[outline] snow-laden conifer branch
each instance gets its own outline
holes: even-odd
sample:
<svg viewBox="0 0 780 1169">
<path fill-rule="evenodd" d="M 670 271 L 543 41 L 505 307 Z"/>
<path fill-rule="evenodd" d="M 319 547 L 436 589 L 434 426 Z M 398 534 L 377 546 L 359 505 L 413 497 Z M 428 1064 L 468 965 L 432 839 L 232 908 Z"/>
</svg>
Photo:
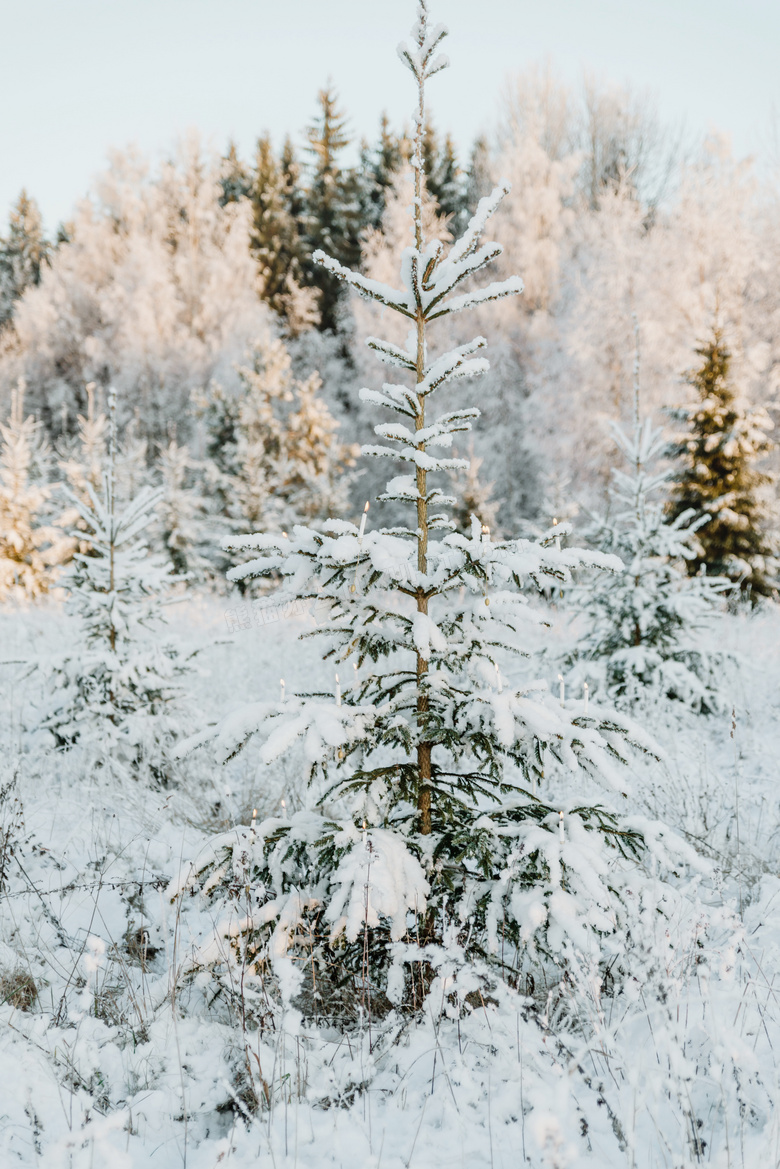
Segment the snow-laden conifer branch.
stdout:
<svg viewBox="0 0 780 1169">
<path fill-rule="evenodd" d="M 373 350 L 377 355 L 378 359 L 386 364 L 393 365 L 413 371 L 416 367 L 415 355 L 388 341 L 373 337 L 369 337 L 366 342 L 367 347 Z"/>
<path fill-rule="evenodd" d="M 480 417 L 480 412 L 476 407 L 443 415 L 432 425 L 413 432 L 404 426 L 396 424 L 379 425 L 374 428 L 377 435 L 382 438 L 395 440 L 413 447 L 416 447 L 423 443 L 442 446 L 450 446 L 452 434 L 471 430 L 471 420 Z"/>
<path fill-rule="evenodd" d="M 420 496 L 415 479 L 411 476 L 398 476 L 387 483 L 385 492 L 377 498 L 381 501 L 388 501 L 393 500 L 409 502 L 416 502 Z M 444 506 L 454 506 L 456 502 L 454 497 L 446 495 L 438 488 L 432 488 L 425 494 L 426 503 L 438 503 Z"/>
<path fill-rule="evenodd" d="M 413 418 L 417 415 L 416 404 L 413 393 L 405 388 L 386 385 L 383 388 L 385 393 L 368 388 L 362 388 L 359 392 L 360 400 L 376 405 L 384 406 L 394 411 Z M 392 391 L 400 391 L 398 394 Z"/>
<path fill-rule="evenodd" d="M 69 488 L 63 488 L 63 493 L 79 516 L 93 533 L 92 543 L 108 546 L 111 542 L 117 547 L 135 539 L 149 524 L 151 515 L 162 502 L 165 492 L 163 487 L 145 487 L 122 509 L 117 511 L 109 505 L 108 485 L 104 486 L 104 496 L 99 496 L 90 483 L 86 482 L 83 486 L 89 500 L 86 501 Z"/>
<path fill-rule="evenodd" d="M 425 291 L 425 310 L 427 318 L 432 319 L 431 310 L 462 281 L 474 275 L 496 259 L 503 253 L 502 245 L 490 243 L 482 247 L 465 261 L 456 265 L 447 265 L 448 271 L 440 270 L 435 281 L 431 283 Z"/>
<path fill-rule="evenodd" d="M 476 249 L 487 223 L 511 189 L 511 185 L 504 179 L 487 195 L 480 199 L 476 210 L 462 236 L 453 244 L 447 257 L 440 270 L 441 277 L 446 280 L 450 278 L 450 268 L 456 268 L 469 258 Z"/>
<path fill-rule="evenodd" d="M 413 463 L 421 469 L 430 472 L 452 470 L 467 470 L 470 461 L 458 458 L 448 459 L 438 459 L 410 444 L 406 449 L 399 449 L 370 444 L 361 446 L 361 452 L 364 456 L 377 457 L 387 457 Z M 392 434 L 387 437 L 395 438 L 402 442 L 398 434 Z M 404 428 L 390 428 L 398 430 Z"/>
<path fill-rule="evenodd" d="M 492 241 L 479 247 L 479 241 L 488 219 L 510 188 L 505 182 L 482 201 L 466 232 L 443 260 L 441 241 L 431 241 L 425 246 L 408 247 L 402 252 L 400 273 L 405 292 L 370 278 L 341 264 L 320 250 L 314 253 L 313 260 L 347 283 L 365 298 L 372 299 L 413 319 L 420 313 L 427 321 L 504 297 L 523 293 L 523 281 L 517 276 L 461 296 L 445 299 L 456 286 L 494 261 L 502 252 L 502 246 Z M 416 362 L 408 352 L 372 337 L 367 344 L 381 354 L 383 360 L 409 368 L 416 367 Z"/>
<path fill-rule="evenodd" d="M 519 295 L 523 292 L 524 286 L 523 281 L 518 277 L 511 277 L 505 280 L 497 282 L 476 291 L 445 301 L 439 309 L 431 314 L 427 319 L 432 321 L 447 315 L 477 307 L 484 304 L 511 296 Z"/>
<path fill-rule="evenodd" d="M 425 371 L 423 381 L 418 384 L 415 391 L 422 397 L 426 397 L 445 382 L 454 378 L 474 376 L 489 371 L 489 362 L 485 359 L 466 360 L 474 353 L 487 347 L 487 340 L 481 336 L 444 354 L 434 361 Z"/>
<path fill-rule="evenodd" d="M 347 283 L 366 299 L 372 299 L 409 317 L 414 319 L 414 310 L 409 304 L 409 295 L 381 282 L 373 280 L 345 266 L 321 250 L 316 250 L 311 257 L 313 261 Z"/>
</svg>

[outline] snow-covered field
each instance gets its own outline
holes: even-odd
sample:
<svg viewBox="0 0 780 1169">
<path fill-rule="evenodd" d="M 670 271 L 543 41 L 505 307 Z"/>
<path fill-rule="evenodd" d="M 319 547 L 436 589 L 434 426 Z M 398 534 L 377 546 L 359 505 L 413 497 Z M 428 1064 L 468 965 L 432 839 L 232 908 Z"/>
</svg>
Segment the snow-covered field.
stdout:
<svg viewBox="0 0 780 1169">
<path fill-rule="evenodd" d="M 769 605 L 756 615 L 723 616 L 711 634 L 712 646 L 738 654 L 738 665 L 726 683 L 737 716 L 697 717 L 657 709 L 646 720 L 668 757 L 638 789 L 639 812 L 663 820 L 681 833 L 703 863 L 682 864 L 665 882 L 663 916 L 648 899 L 631 924 L 636 977 L 614 981 L 606 970 L 556 982 L 543 972 L 517 994 L 475 1003 L 463 1018 L 387 1016 L 341 1029 L 315 1025 L 296 1010 L 270 1010 L 262 1026 L 242 1027 L 242 993 L 217 995 L 206 971 L 188 974 L 188 960 L 206 910 L 165 896 L 169 881 L 215 831 L 300 802 L 302 783 L 292 764 L 264 769 L 251 749 L 222 769 L 203 752 L 188 757 L 186 782 L 171 791 L 87 776 L 77 753 L 55 753 L 48 738 L 34 729 L 40 675 L 13 664 L 0 672 L 0 1164 L 57 1167 L 191 1166 L 441 1166 L 652 1167 L 777 1165 L 780 1161 L 780 955 L 778 850 L 780 756 L 780 610 Z M 188 648 L 201 647 L 190 699 L 196 723 L 206 723 L 250 698 L 278 695 L 282 675 L 289 690 L 331 686 L 332 671 L 298 635 L 314 624 L 308 614 L 230 634 L 225 616 L 233 600 L 191 595 L 169 612 L 172 627 Z M 55 601 L 32 608 L 5 607 L 0 614 L 2 659 L 41 657 L 54 653 L 67 635 L 67 618 Z M 554 642 L 563 649 L 573 633 L 554 611 Z"/>
</svg>

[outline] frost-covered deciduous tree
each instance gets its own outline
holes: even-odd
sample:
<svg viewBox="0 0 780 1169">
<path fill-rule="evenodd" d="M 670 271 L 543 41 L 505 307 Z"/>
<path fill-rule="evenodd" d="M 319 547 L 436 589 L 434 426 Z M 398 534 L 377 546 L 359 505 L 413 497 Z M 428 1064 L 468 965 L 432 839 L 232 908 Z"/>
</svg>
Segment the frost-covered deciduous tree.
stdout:
<svg viewBox="0 0 780 1169">
<path fill-rule="evenodd" d="M 420 0 L 411 42 L 398 50 L 418 89 L 415 114 L 413 243 L 402 252 L 400 285 L 373 280 L 320 251 L 315 260 L 358 292 L 409 322 L 405 344 L 374 338 L 368 344 L 395 379 L 361 395 L 395 417 L 375 428 L 380 441 L 363 452 L 397 467 L 379 501 L 407 508 L 407 523 L 376 529 L 344 522 L 230 539 L 226 546 L 254 556 L 228 574 L 235 582 L 263 576 L 282 580 L 282 595 L 317 599 L 325 655 L 334 665 L 333 691 L 265 696 L 191 739 L 183 751 L 213 740 L 223 761 L 256 737 L 265 764 L 298 746 L 311 772 L 311 805 L 304 811 L 226 834 L 213 843 L 171 885 L 171 895 L 199 886 L 229 911 L 195 962 L 216 963 L 238 957 L 248 978 L 268 970 L 288 999 L 301 988 L 303 965 L 311 965 L 319 995 L 338 981 L 355 978 L 409 1008 L 421 1005 L 437 973 L 465 980 L 440 984 L 442 1002 L 475 989 L 475 970 L 512 981 L 536 947 L 561 957 L 570 945 L 588 950 L 620 917 L 621 858 L 642 849 L 642 826 L 623 820 L 631 746 L 652 750 L 640 732 L 617 714 L 554 696 L 532 671 L 526 683 L 509 682 L 510 662 L 528 653 L 528 631 L 545 620 L 527 596 L 527 586 L 568 580 L 571 568 L 594 563 L 617 569 L 616 559 L 557 545 L 553 531 L 540 541 L 494 539 L 476 516 L 467 535 L 454 532 L 442 478 L 465 463 L 448 455 L 454 436 L 468 430 L 480 411 L 472 407 L 432 414 L 433 400 L 449 394 L 454 382 L 486 372 L 483 336 L 436 354 L 432 348 L 432 324 L 523 291 L 519 277 L 461 290 L 502 252 L 499 244 L 483 241 L 486 224 L 507 192 L 501 184 L 482 200 L 464 233 L 449 249 L 423 233 L 422 162 L 426 82 L 448 64 L 439 47 L 447 29 L 430 23 L 427 0 Z"/>
<path fill-rule="evenodd" d="M 48 591 L 55 582 L 58 568 L 70 550 L 70 542 L 60 527 L 51 523 L 50 506 L 51 488 L 47 485 L 45 472 L 49 454 L 38 423 L 31 416 L 23 417 L 24 387 L 21 382 L 13 392 L 10 418 L 0 428 L 0 599 L 12 596 L 35 598 Z"/>
<path fill-rule="evenodd" d="M 235 381 L 234 367 L 256 336 L 268 328 L 270 312 L 257 295 L 257 268 L 248 247 L 251 211 L 248 199 L 220 205 L 222 162 L 204 153 L 196 139 L 189 137 L 155 175 L 145 160 L 131 152 L 114 154 L 109 169 L 96 180 L 94 199 L 82 201 L 75 212 L 71 241 L 59 247 L 43 270 L 40 285 L 28 287 L 15 307 L 13 343 L 0 358 L 0 392 L 23 375 L 27 381 L 29 405 L 52 434 L 74 430 L 76 415 L 88 413 L 84 386 L 92 381 L 104 390 L 110 383 L 118 388 L 121 431 L 137 410 L 143 439 L 166 442 L 169 421 L 176 418 L 180 440 L 187 442 L 191 392 L 216 378 L 229 388 Z"/>
<path fill-rule="evenodd" d="M 149 778 L 165 786 L 177 776 L 171 748 L 181 729 L 181 711 L 176 708 L 189 667 L 172 638 L 164 636 L 163 603 L 173 584 L 168 563 L 149 554 L 144 534 L 153 522 L 164 490 L 146 487 L 124 503 L 116 498 L 114 477 L 116 449 L 115 411 L 111 405 L 109 451 L 101 493 L 86 484 L 87 501 L 73 493 L 70 502 L 82 521 L 91 550 L 76 554 L 65 584 L 69 592 L 66 608 L 72 619 L 72 641 L 64 655 L 46 661 L 48 698 L 42 721 L 60 747 L 69 748 L 78 743 L 93 763 L 134 778 Z"/>
<path fill-rule="evenodd" d="M 759 468 L 759 461 L 771 448 L 768 434 L 773 424 L 766 411 L 739 400 L 729 378 L 730 355 L 720 330 L 715 329 L 711 339 L 697 350 L 703 362 L 688 378 L 698 401 L 671 411 L 673 418 L 685 428 L 668 453 L 678 461 L 673 473 L 674 485 L 669 507 L 673 518 L 690 510 L 707 516 L 707 523 L 698 528 L 695 554 L 687 561 L 690 574 L 697 574 L 702 570 L 727 577 L 740 589 L 756 596 L 775 594 L 779 585 L 777 547 L 769 535 L 770 515 L 766 491 L 774 478 Z"/>
</svg>

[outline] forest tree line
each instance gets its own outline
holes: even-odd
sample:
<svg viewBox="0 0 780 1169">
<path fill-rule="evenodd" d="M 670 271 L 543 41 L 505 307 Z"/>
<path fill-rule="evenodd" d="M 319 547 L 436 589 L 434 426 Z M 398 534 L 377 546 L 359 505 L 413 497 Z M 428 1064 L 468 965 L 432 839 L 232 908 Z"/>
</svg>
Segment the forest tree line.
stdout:
<svg viewBox="0 0 780 1169">
<path fill-rule="evenodd" d="M 212 157 L 192 134 L 156 169 L 134 151 L 116 152 L 70 220 L 47 238 L 34 198 L 21 193 L 0 244 L 0 417 L 31 418 L 40 450 L 29 471 L 47 491 L 77 463 L 89 474 L 89 429 L 100 425 L 110 385 L 117 389 L 120 436 L 138 478 L 175 479 L 185 513 L 232 528 L 354 513 L 376 484 L 355 443 L 375 413 L 357 394 L 366 376 L 365 339 L 377 331 L 380 316 L 310 258 L 317 248 L 377 279 L 389 280 L 408 237 L 410 136 L 383 116 L 374 142 L 351 142 L 348 119 L 332 86 L 323 90 L 301 146 L 260 136 L 253 158 L 243 158 L 234 144 Z M 460 158 L 452 137 L 427 126 L 423 147 L 426 231 L 446 242 L 462 231 L 481 196 L 503 175 L 513 187 L 494 225 L 507 267 L 523 273 L 525 296 L 498 309 L 491 369 L 479 398 L 485 424 L 462 451 L 472 464 L 458 485 L 466 505 L 505 529 L 571 516 L 603 499 L 615 455 L 608 424 L 630 420 L 636 325 L 642 336 L 642 405 L 664 425 L 679 460 L 688 440 L 679 427 L 707 374 L 703 347 L 718 345 L 727 356 L 721 381 L 753 441 L 747 444 L 751 526 L 768 549 L 778 528 L 771 425 L 777 404 L 780 208 L 773 176 L 760 181 L 750 162 L 734 160 L 724 140 L 690 143 L 660 121 L 650 100 L 633 92 L 588 81 L 575 91 L 541 68 L 508 82 L 496 126 Z M 716 501 L 729 494 L 717 481 L 707 489 Z"/>
</svg>

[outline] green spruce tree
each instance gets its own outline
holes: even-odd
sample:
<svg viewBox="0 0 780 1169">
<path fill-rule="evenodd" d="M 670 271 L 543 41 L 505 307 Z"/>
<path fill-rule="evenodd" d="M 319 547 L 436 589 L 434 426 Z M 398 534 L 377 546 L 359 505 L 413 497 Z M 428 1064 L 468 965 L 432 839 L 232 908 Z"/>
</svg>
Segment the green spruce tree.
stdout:
<svg viewBox="0 0 780 1169">
<path fill-rule="evenodd" d="M 299 228 L 294 214 L 290 175 L 277 160 L 274 154 L 270 139 L 267 135 L 258 139 L 254 171 L 249 191 L 252 208 L 252 226 L 249 245 L 257 260 L 261 284 L 261 296 L 286 324 L 288 331 L 297 332 L 299 324 L 293 309 L 300 303 L 300 292 L 304 277 L 303 263 L 304 250 Z"/>
<path fill-rule="evenodd" d="M 383 113 L 380 120 L 379 140 L 373 145 L 364 142 L 361 151 L 360 176 L 360 195 L 361 221 L 364 228 L 380 229 L 388 195 L 395 178 L 401 170 L 409 154 L 409 144 L 403 135 L 394 135 L 387 114 Z"/>
<path fill-rule="evenodd" d="M 247 168 L 238 153 L 238 149 L 234 141 L 229 141 L 228 150 L 222 161 L 222 172 L 220 178 L 220 184 L 222 191 L 219 201 L 223 207 L 229 203 L 239 201 L 249 195 L 251 183 L 251 177 Z"/>
<path fill-rule="evenodd" d="M 36 202 L 23 190 L 11 211 L 6 239 L 0 240 L 0 328 L 12 319 L 16 301 L 21 297 L 27 287 L 40 284 L 41 274 L 49 253 L 49 246 L 44 236 L 41 216 Z"/>
<path fill-rule="evenodd" d="M 440 213 L 449 217 L 455 230 L 460 225 L 465 209 L 465 188 L 453 141 L 449 133 L 441 144 L 435 128 L 429 123 L 427 127 L 423 143 L 423 165 L 427 190 L 438 205 Z"/>
<path fill-rule="evenodd" d="M 319 113 L 307 131 L 310 160 L 305 215 L 305 241 L 308 255 L 321 248 L 347 266 L 357 266 L 360 261 L 360 214 L 359 185 L 356 173 L 341 166 L 340 156 L 349 142 L 346 119 L 338 107 L 336 93 L 331 85 L 319 93 Z M 343 285 L 332 273 L 307 260 L 307 283 L 316 289 L 319 295 L 320 327 L 322 331 L 338 331 L 345 295 Z"/>
<path fill-rule="evenodd" d="M 774 594 L 778 586 L 776 550 L 769 535 L 767 505 L 763 497 L 773 478 L 758 467 L 759 460 L 772 448 L 767 434 L 773 425 L 763 408 L 752 408 L 738 398 L 730 379 L 730 354 L 724 342 L 722 331 L 716 326 L 710 340 L 695 351 L 703 358 L 701 366 L 687 377 L 696 394 L 695 404 L 670 411 L 673 418 L 685 428 L 668 452 L 679 468 L 674 475 L 668 514 L 674 519 L 688 511 L 708 517 L 708 521 L 698 528 L 696 555 L 687 561 L 688 575 L 696 575 L 703 569 L 710 575 L 727 577 L 745 593 L 753 597 Z"/>
</svg>

